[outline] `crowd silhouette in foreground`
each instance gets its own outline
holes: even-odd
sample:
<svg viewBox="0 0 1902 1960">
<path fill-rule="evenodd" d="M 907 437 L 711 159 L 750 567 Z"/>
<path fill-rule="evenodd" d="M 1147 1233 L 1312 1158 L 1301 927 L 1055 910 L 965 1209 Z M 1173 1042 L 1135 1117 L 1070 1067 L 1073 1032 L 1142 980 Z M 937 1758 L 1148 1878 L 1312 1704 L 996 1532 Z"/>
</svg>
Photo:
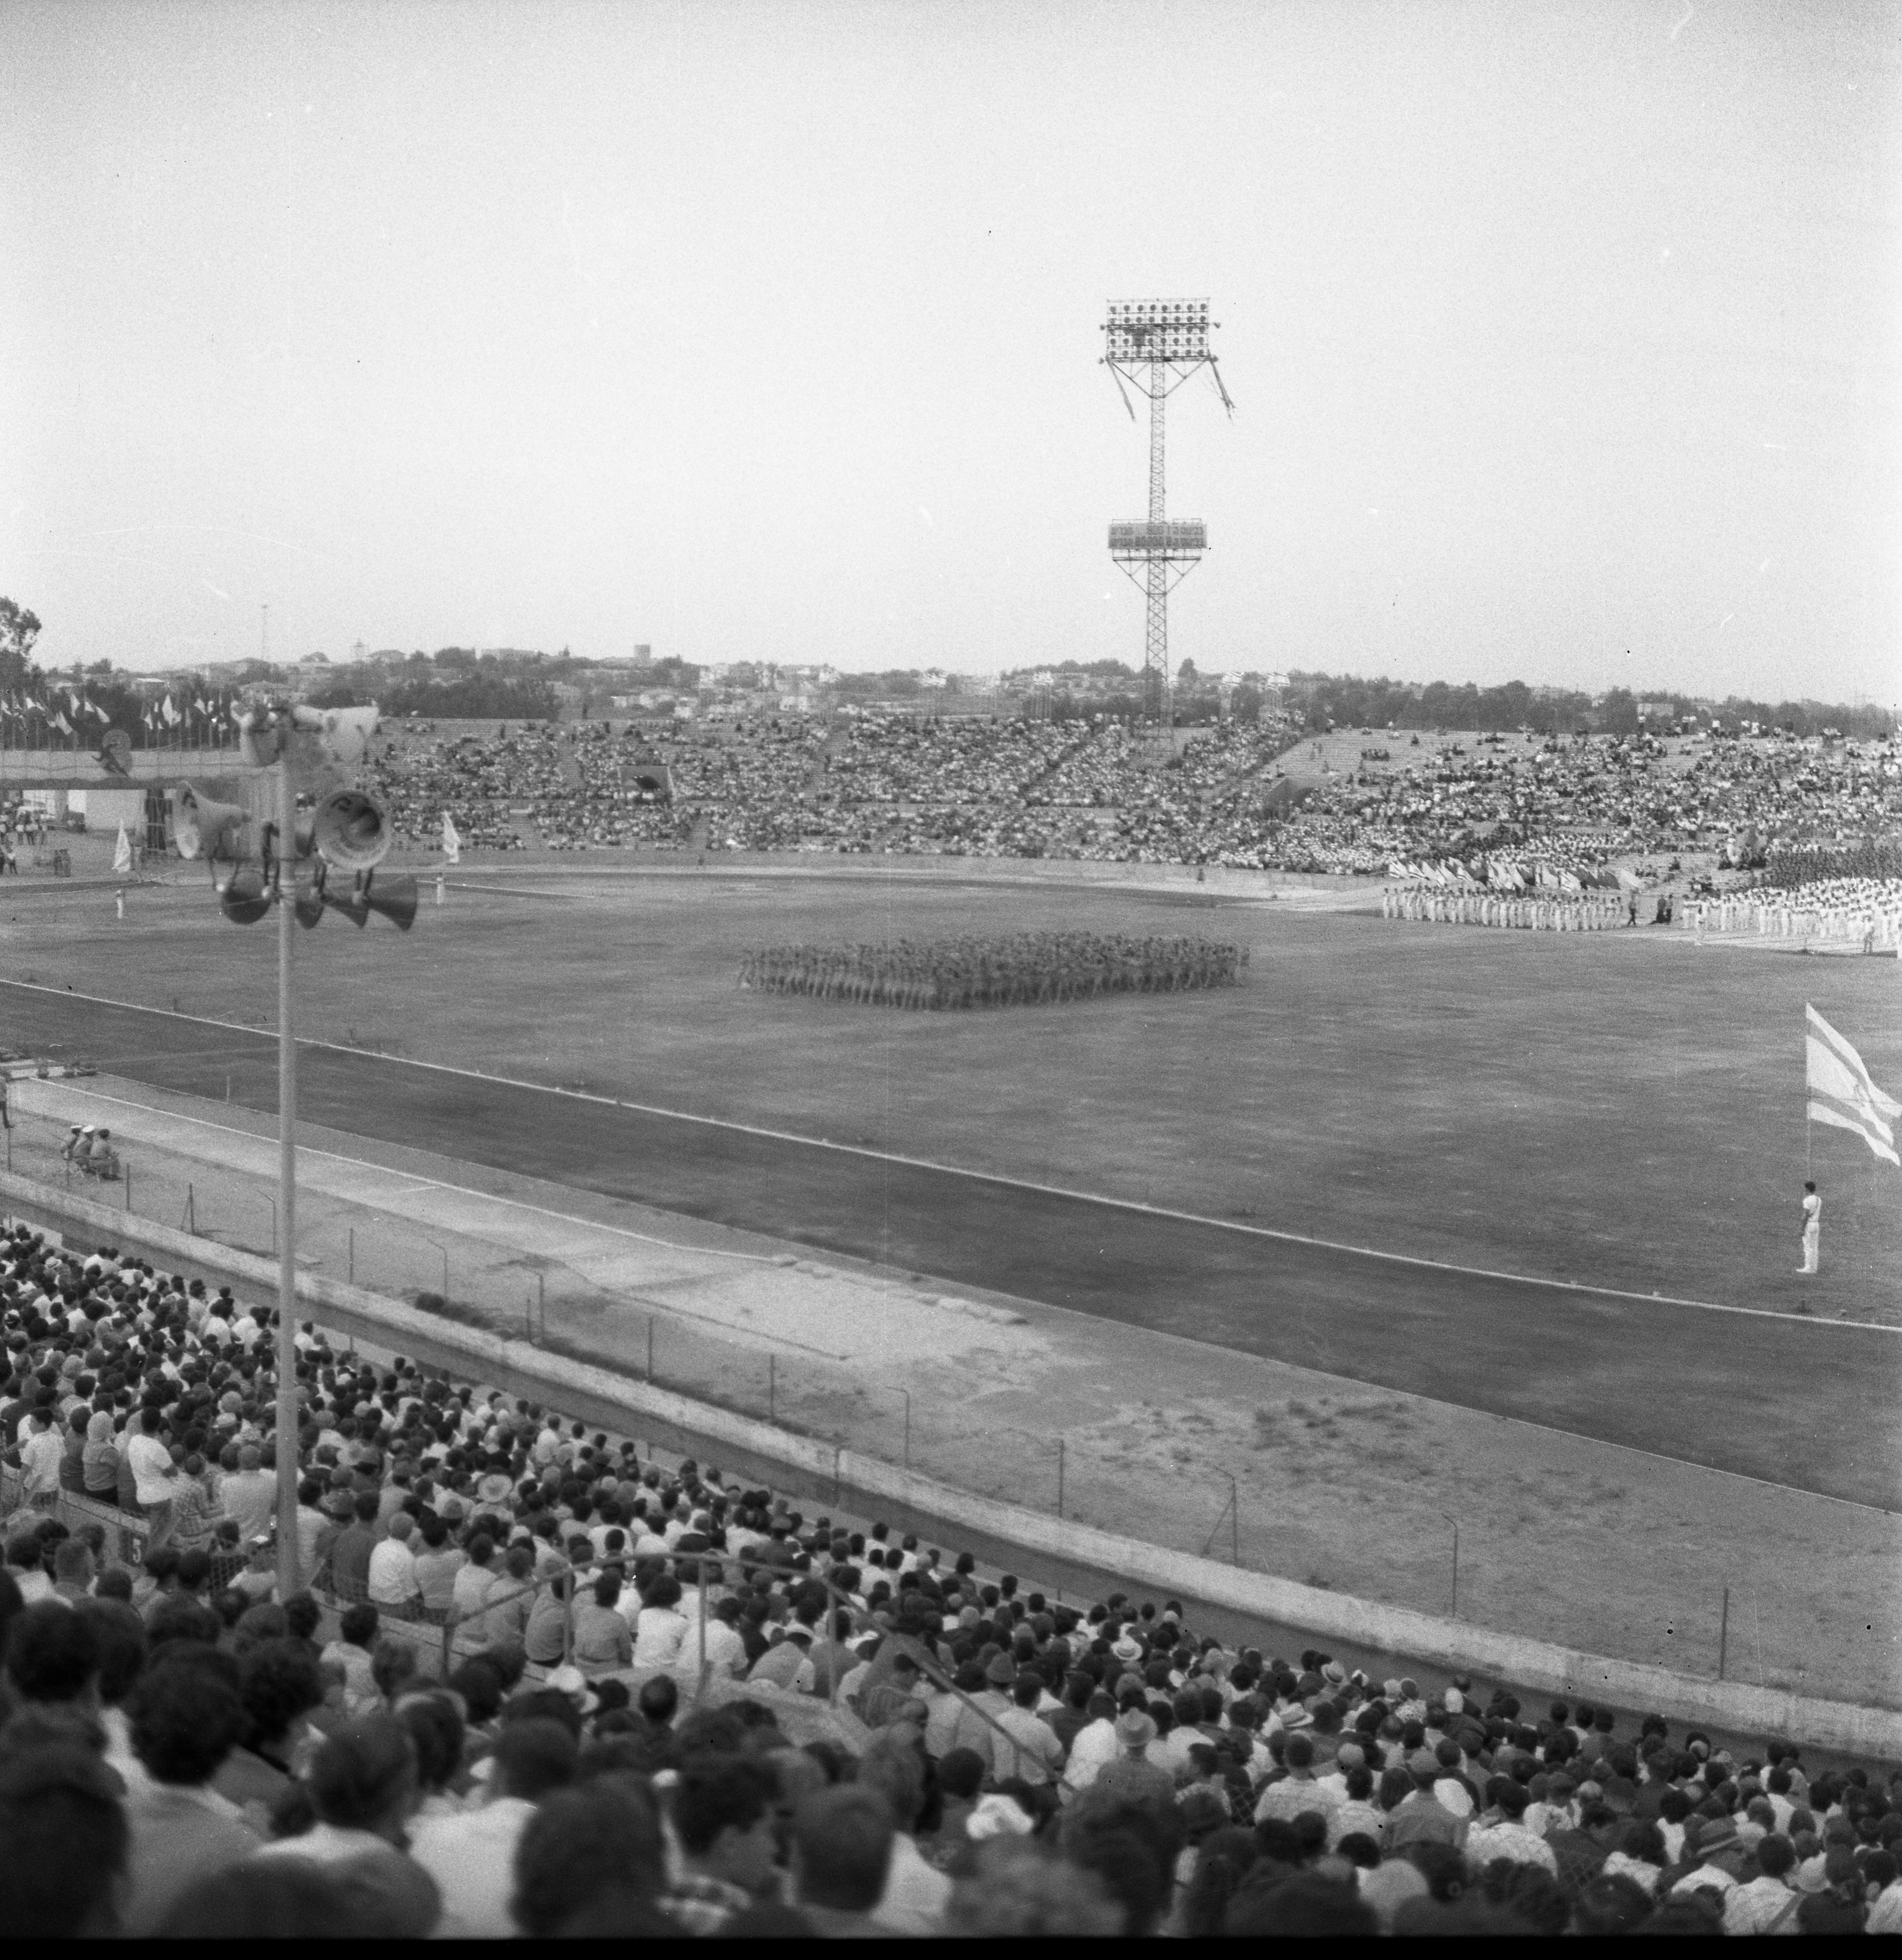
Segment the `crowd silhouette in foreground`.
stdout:
<svg viewBox="0 0 1902 1960">
<path fill-rule="evenodd" d="M 1179 1602 L 1111 1592 L 1085 1605 L 876 1524 L 816 1515 L 700 1462 L 643 1461 L 634 1443 L 409 1360 L 339 1353 L 314 1325 L 298 1330 L 299 1433 L 277 1436 L 269 1311 L 113 1252 L 62 1252 L 21 1226 L 0 1239 L 6 1563 L 0 1582 L 0 1922 L 13 1937 L 1223 1936 L 1902 1931 L 1902 1772 L 1815 1764 L 1789 1741 L 1736 1747 L 1662 1718 L 1353 1669 L 1317 1648 L 1274 1653 L 1199 1628 Z M 281 1597 L 273 1529 L 277 1452 L 297 1452 L 297 1587 Z"/>
</svg>

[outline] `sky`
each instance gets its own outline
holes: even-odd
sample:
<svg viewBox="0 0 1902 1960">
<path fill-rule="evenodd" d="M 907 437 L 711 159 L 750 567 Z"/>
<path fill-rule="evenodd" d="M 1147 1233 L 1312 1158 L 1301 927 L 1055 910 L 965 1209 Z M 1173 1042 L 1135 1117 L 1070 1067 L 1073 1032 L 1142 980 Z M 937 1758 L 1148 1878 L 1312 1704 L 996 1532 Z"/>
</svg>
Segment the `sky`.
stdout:
<svg viewBox="0 0 1902 1960">
<path fill-rule="evenodd" d="M 1064 659 L 1141 658 L 1142 600 L 1106 557 L 1106 525 L 1145 511 L 1147 442 L 1098 359 L 1109 298 L 1208 297 L 1232 420 L 1202 374 L 1170 401 L 1169 512 L 1207 521 L 1210 549 L 1171 603 L 1172 664 L 1834 699 L 1902 696 L 1902 466 L 1897 460 L 1902 8 L 1894 3 L 1389 0 L 641 4 L 11 0 L 1 21 L 0 587 L 43 619 L 40 657 L 136 667 L 454 644 L 990 672 Z"/>
</svg>

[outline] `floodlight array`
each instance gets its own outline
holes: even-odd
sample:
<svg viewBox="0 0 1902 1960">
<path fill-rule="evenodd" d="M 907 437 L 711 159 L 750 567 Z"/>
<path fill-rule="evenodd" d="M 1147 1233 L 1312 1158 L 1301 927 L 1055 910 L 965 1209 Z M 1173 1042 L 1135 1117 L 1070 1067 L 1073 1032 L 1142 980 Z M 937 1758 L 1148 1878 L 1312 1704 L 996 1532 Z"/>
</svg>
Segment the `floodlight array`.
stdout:
<svg viewBox="0 0 1902 1960">
<path fill-rule="evenodd" d="M 1159 522 L 1126 520 L 1111 523 L 1108 531 L 1108 548 L 1112 558 L 1170 557 L 1199 553 L 1207 549 L 1207 526 L 1202 520 L 1167 520 Z"/>
<path fill-rule="evenodd" d="M 1105 328 L 1107 357 L 1112 361 L 1200 361 L 1209 358 L 1209 301 L 1203 300 L 1147 300 L 1109 302 Z"/>
</svg>

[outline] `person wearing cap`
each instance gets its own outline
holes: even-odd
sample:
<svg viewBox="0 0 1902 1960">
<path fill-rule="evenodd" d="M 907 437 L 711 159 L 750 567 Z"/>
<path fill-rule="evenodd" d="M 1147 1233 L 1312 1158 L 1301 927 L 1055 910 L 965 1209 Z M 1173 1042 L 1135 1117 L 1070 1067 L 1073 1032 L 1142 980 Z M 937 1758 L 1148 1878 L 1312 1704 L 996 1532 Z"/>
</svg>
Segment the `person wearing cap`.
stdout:
<svg viewBox="0 0 1902 1960">
<path fill-rule="evenodd" d="M 1724 1901 L 1724 1931 L 1728 1936 L 1745 1936 L 1796 1932 L 1795 1914 L 1802 1895 L 1793 1890 L 1788 1882 L 1795 1863 L 1794 1847 L 1786 1837 L 1771 1832 L 1759 1841 L 1753 1853 L 1756 1875 L 1741 1881 L 1729 1892 Z"/>
<path fill-rule="evenodd" d="M 1796 1916 L 1797 1930 L 1805 1935 L 1859 1934 L 1864 1931 L 1867 1913 L 1864 1883 L 1853 1850 L 1846 1843 L 1831 1843 L 1824 1856 L 1821 1886 L 1801 1895 Z"/>
<path fill-rule="evenodd" d="M 1137 1803 L 1158 1797 L 1173 1802 L 1175 1793 L 1174 1779 L 1167 1771 L 1147 1759 L 1147 1750 L 1156 1736 L 1156 1723 L 1139 1708 L 1131 1707 L 1117 1718 L 1114 1728 L 1120 1753 L 1098 1771 L 1090 1787 L 1098 1794 Z"/>
<path fill-rule="evenodd" d="M 1748 1852 L 1733 1820 L 1726 1816 L 1705 1820 L 1699 1828 L 1694 1844 L 1695 1866 L 1668 1888 L 1671 1895 L 1695 1890 L 1712 1891 L 1719 1895 L 1717 1902 L 1721 1911 L 1726 1897 L 1738 1884 Z M 1693 1850 L 1687 1832 L 1687 1852 Z"/>
</svg>

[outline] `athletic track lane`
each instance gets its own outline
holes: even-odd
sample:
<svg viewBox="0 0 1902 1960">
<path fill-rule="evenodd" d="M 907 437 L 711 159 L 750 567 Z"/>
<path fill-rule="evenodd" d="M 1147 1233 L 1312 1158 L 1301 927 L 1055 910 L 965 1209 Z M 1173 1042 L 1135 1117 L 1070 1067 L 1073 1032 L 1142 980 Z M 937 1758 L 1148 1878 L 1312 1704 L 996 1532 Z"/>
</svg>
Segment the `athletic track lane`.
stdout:
<svg viewBox="0 0 1902 1960">
<path fill-rule="evenodd" d="M 1865 1504 L 1902 1510 L 1902 1466 L 1893 1441 L 1902 1337 L 1891 1332 L 1567 1292 L 1512 1278 L 1442 1271 L 914 1165 L 318 1045 L 300 1045 L 300 1115 L 338 1131 L 440 1153 L 1004 1293 Z M 76 1051 L 107 1060 L 113 1073 L 178 1093 L 220 1098 L 229 1071 L 234 1101 L 266 1112 L 275 1109 L 275 1036 L 7 984 L 0 991 L 0 1042 L 28 1052 Z"/>
</svg>

